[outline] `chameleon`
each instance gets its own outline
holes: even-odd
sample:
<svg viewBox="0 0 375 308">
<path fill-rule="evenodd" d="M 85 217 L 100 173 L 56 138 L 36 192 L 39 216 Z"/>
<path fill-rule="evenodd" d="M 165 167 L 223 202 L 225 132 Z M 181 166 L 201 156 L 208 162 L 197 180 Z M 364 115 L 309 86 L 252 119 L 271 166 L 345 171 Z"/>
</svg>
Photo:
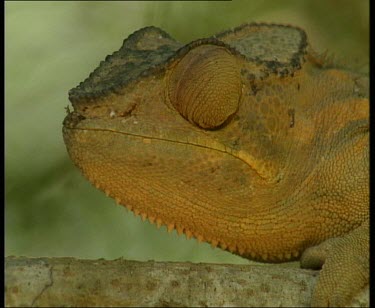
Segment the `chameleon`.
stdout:
<svg viewBox="0 0 375 308">
<path fill-rule="evenodd" d="M 182 44 L 157 27 L 145 27 L 130 35 L 119 50 L 110 55 L 82 82 L 68 93 L 73 110 L 68 111 L 63 123 L 63 137 L 70 157 L 86 178 L 98 188 L 143 219 L 194 238 L 251 260 L 274 263 L 299 260 L 302 268 L 321 269 L 311 300 L 311 306 L 345 306 L 369 281 L 369 90 L 367 77 L 334 63 L 311 48 L 304 30 L 296 26 L 266 23 L 248 23 L 209 37 Z"/>
</svg>

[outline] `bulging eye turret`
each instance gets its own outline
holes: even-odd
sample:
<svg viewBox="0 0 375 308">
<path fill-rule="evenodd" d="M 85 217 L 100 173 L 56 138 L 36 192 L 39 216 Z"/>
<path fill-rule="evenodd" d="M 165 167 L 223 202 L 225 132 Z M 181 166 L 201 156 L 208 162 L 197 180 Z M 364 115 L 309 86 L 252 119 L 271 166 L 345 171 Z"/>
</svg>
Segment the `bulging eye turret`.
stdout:
<svg viewBox="0 0 375 308">
<path fill-rule="evenodd" d="M 171 70 L 168 81 L 168 92 L 169 98 L 172 104 L 176 109 L 186 120 L 204 129 L 214 129 L 220 126 L 237 111 L 241 95 L 241 87 L 240 71 L 236 57 L 231 54 L 223 47 L 212 45 L 201 45 L 188 52 Z"/>
</svg>

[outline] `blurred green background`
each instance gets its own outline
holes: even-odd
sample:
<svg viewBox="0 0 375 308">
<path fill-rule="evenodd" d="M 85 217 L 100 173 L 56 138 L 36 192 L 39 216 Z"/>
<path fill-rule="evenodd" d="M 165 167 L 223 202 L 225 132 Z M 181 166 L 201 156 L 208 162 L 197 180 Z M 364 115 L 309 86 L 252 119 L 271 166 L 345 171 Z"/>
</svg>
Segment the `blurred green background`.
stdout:
<svg viewBox="0 0 375 308">
<path fill-rule="evenodd" d="M 368 67 L 369 47 L 369 0 L 319 0 L 245 1 L 226 2 L 47 2 L 6 2 L 5 9 L 5 175 L 6 182 L 5 233 L 5 255 L 45 256 L 71 256 L 83 258 L 120 258 L 143 260 L 246 263 L 243 259 L 204 244 L 178 236 L 174 231 L 169 235 L 164 227 L 159 229 L 117 205 L 85 180 L 69 159 L 63 142 L 61 130 L 68 103 L 68 90 L 74 87 L 81 81 L 109 54 L 119 49 L 124 39 L 134 31 L 149 24 L 160 27 L 182 42 L 188 42 L 195 39 L 205 37 L 245 22 L 259 21 L 288 23 L 298 25 L 306 30 L 311 44 L 320 52 L 327 50 L 346 62 L 366 72 Z"/>
</svg>

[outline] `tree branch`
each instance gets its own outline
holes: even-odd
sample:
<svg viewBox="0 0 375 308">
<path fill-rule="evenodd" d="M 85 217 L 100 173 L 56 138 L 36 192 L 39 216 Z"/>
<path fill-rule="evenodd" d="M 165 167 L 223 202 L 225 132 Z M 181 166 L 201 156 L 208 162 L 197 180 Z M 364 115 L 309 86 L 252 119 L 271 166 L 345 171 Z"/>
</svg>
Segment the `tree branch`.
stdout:
<svg viewBox="0 0 375 308">
<path fill-rule="evenodd" d="M 269 306 L 308 306 L 313 286 L 316 282 L 318 272 L 272 265 L 257 266 L 247 265 L 177 263 L 167 262 L 139 262 L 120 259 L 111 261 L 103 260 L 82 260 L 71 258 L 41 258 L 7 257 L 5 261 L 5 294 L 6 306 L 161 306 L 165 307 L 196 306 L 254 306 L 258 307 Z M 352 303 L 357 306 L 369 306 L 369 293 L 368 289 L 358 295 Z"/>
</svg>

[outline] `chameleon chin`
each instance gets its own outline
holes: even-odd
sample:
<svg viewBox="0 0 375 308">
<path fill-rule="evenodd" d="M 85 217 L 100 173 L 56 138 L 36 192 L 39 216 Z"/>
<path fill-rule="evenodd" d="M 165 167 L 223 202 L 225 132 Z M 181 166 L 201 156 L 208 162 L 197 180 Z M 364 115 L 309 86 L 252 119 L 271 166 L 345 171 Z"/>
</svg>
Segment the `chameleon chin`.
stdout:
<svg viewBox="0 0 375 308">
<path fill-rule="evenodd" d="M 72 161 L 95 186 L 135 213 L 159 225 L 163 225 L 247 258 L 264 262 L 281 262 L 299 259 L 303 268 L 322 268 L 311 301 L 311 306 L 345 306 L 369 281 L 369 118 L 368 79 L 342 67 L 336 67 L 314 52 L 309 45 L 304 31 L 296 27 L 272 24 L 246 24 L 233 29 L 183 45 L 155 26 L 138 30 L 127 38 L 120 49 L 107 57 L 89 77 L 68 93 L 74 110 L 68 112 L 63 125 L 64 141 Z"/>
</svg>

